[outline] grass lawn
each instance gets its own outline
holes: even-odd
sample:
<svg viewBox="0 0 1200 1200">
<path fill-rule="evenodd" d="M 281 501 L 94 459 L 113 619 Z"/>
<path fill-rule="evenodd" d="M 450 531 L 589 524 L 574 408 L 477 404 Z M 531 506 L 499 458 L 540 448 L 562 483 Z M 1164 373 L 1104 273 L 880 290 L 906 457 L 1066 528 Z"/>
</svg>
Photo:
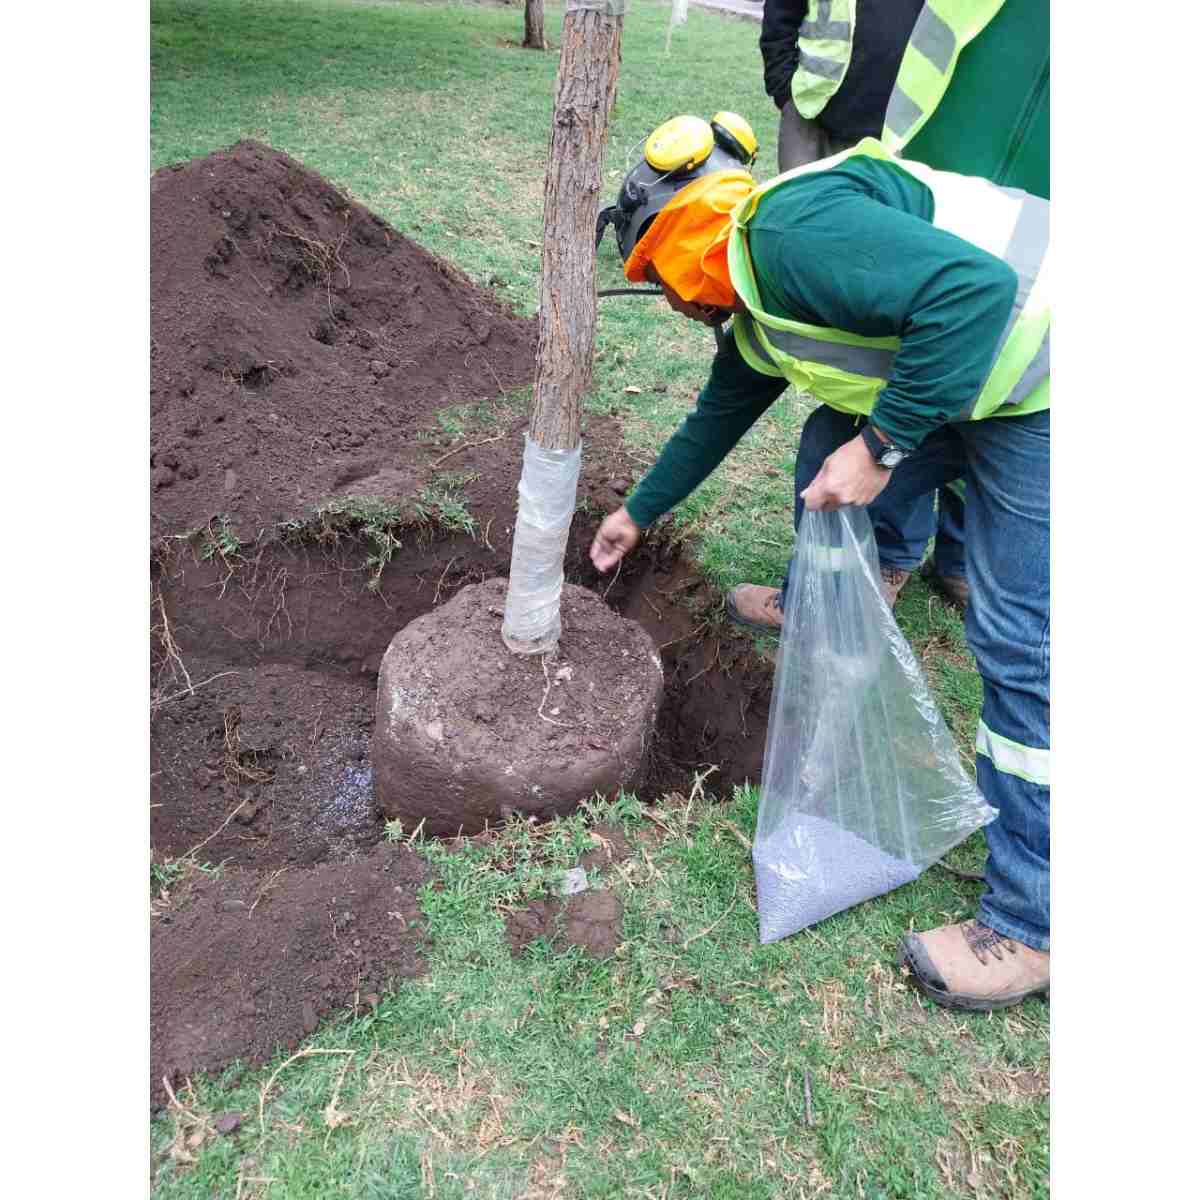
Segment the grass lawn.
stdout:
<svg viewBox="0 0 1200 1200">
<path fill-rule="evenodd" d="M 746 791 L 730 807 L 701 794 L 651 820 L 635 800 L 604 816 L 655 836 L 611 880 L 625 904 L 624 942 L 614 959 L 599 964 L 537 944 L 513 961 L 502 933 L 503 907 L 539 893 L 589 840 L 585 814 L 538 836 L 516 827 L 498 842 L 451 856 L 437 842 L 424 845 L 441 878 L 424 896 L 433 939 L 430 975 L 387 996 L 372 1013 L 318 1030 L 306 1058 L 193 1083 L 153 1126 L 157 1196 L 801 1197 L 1043 1196 L 1048 1178 L 1048 1009 L 1039 1002 L 989 1017 L 954 1017 L 916 999 L 890 965 L 899 933 L 971 913 L 976 886 L 935 869 L 910 886 L 770 948 L 757 946 L 746 838 L 753 833 L 755 795 Z M 537 304 L 542 178 L 557 55 L 521 51 L 522 7 L 355 0 L 244 3 L 152 0 L 152 165 L 156 168 L 253 136 L 291 154 L 528 314 Z M 613 189 L 648 130 L 673 113 L 734 109 L 751 121 L 763 142 L 760 178 L 774 168 L 776 111 L 762 92 L 757 26 L 694 8 L 666 51 L 667 4 L 640 2 L 626 18 L 621 75 L 604 177 Z M 780 575 L 791 547 L 791 459 L 806 409 L 789 393 L 675 516 L 707 575 L 722 585 Z M 602 300 L 592 410 L 616 411 L 646 464 L 687 410 L 704 378 L 712 340 L 655 301 Z M 921 658 L 949 723 L 968 757 L 981 693 L 958 618 L 914 579 L 902 595 L 897 616 Z M 215 1115 L 233 1109 L 249 1117 L 235 1138 L 207 1133 Z M 622 280 L 614 244 L 606 239 L 597 270 L 602 287 Z M 978 836 L 952 856 L 965 869 L 983 859 Z M 556 45 L 561 8 L 547 5 L 547 31 Z M 680 936 L 660 936 L 668 918 Z"/>
</svg>

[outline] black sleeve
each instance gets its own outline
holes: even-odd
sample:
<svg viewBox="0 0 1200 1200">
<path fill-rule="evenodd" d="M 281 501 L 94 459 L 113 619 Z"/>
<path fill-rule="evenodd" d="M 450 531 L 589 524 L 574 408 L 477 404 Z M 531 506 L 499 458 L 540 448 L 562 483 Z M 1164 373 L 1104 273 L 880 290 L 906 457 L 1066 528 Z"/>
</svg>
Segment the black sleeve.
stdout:
<svg viewBox="0 0 1200 1200">
<path fill-rule="evenodd" d="M 762 27 L 759 42 L 763 61 L 765 90 L 781 110 L 791 95 L 791 80 L 799 60 L 797 44 L 800 25 L 807 18 L 808 0 L 764 0 Z"/>
</svg>

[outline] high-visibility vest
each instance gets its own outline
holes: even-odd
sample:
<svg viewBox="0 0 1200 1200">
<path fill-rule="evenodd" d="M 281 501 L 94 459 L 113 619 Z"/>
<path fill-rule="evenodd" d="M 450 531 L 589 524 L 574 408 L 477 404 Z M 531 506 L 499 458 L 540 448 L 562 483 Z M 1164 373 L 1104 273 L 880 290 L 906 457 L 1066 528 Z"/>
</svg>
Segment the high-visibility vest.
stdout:
<svg viewBox="0 0 1200 1200">
<path fill-rule="evenodd" d="M 800 25 L 797 47 L 799 59 L 791 84 L 793 103 L 801 116 L 811 119 L 820 113 L 842 83 L 849 65 L 856 12 L 856 0 L 820 0 L 816 5 L 810 4 L 807 18 Z"/>
<path fill-rule="evenodd" d="M 886 149 L 898 154 L 916 134 L 937 108 L 949 84 L 961 50 L 992 20 L 1005 0 L 927 0 L 919 14 L 902 59 L 885 115 L 881 141 Z"/>
<path fill-rule="evenodd" d="M 1016 187 L 1045 198 L 1050 198 L 1050 0 L 1005 0 L 1001 8 L 959 56 L 950 85 L 929 119 L 904 134 L 902 154 L 936 168 L 989 179 L 996 184 Z"/>
<path fill-rule="evenodd" d="M 849 414 L 868 415 L 889 378 L 902 340 L 898 337 L 871 337 L 776 316 L 763 310 L 749 251 L 747 229 L 762 197 L 800 175 L 832 168 L 853 155 L 865 155 L 890 162 L 927 185 L 934 198 L 933 224 L 1003 259 L 1017 273 L 1018 285 L 1012 311 L 979 394 L 949 420 L 961 421 L 1034 412 L 1049 407 L 1049 285 L 1048 274 L 1049 202 L 1041 198 L 977 178 L 938 171 L 888 153 L 877 139 L 865 139 L 852 149 L 785 173 L 753 190 L 731 213 L 732 227 L 727 250 L 731 282 L 749 312 L 733 319 L 734 336 L 743 360 L 761 373 L 785 379 L 820 402 Z"/>
</svg>

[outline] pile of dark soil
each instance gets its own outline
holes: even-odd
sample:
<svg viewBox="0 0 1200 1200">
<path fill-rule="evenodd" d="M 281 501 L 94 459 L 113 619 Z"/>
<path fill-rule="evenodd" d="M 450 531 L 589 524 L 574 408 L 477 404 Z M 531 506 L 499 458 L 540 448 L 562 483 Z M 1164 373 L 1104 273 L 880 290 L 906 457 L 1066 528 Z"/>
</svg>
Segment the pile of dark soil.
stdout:
<svg viewBox="0 0 1200 1200">
<path fill-rule="evenodd" d="M 235 1059 L 262 1062 L 280 1046 L 294 1046 L 334 1009 L 372 1007 L 391 984 L 424 972 L 424 941 L 416 892 L 430 874 L 424 861 L 404 847 L 382 845 L 362 858 L 321 871 L 227 871 L 219 878 L 193 882 L 185 900 L 155 921 L 151 946 L 151 1094 L 160 1104 L 165 1097 L 164 1076 L 170 1082 L 197 1071 L 218 1069 Z"/>
<path fill-rule="evenodd" d="M 368 755 L 381 656 L 398 630 L 471 584 L 507 573 L 526 418 L 502 403 L 506 392 L 533 379 L 534 327 L 293 160 L 259 143 L 248 143 L 157 174 L 152 181 L 152 584 L 151 843 L 158 859 L 188 856 L 225 867 L 157 905 L 151 934 L 152 1098 L 164 1099 L 161 1082 L 294 1045 L 318 1020 L 420 968 L 419 863 L 383 838 Z M 716 762 L 721 786 L 759 777 L 770 698 L 770 671 L 714 617 L 721 605 L 674 546 L 652 538 L 612 577 L 599 580 L 586 555 L 599 515 L 616 506 L 642 465 L 627 457 L 616 420 L 591 414 L 585 429 L 580 501 L 565 564 L 568 580 L 592 589 L 649 632 L 662 658 L 666 687 L 650 752 L 646 796 L 689 788 L 693 771 Z M 379 547 L 346 528 L 312 533 L 313 506 L 334 497 L 369 496 L 394 505 L 448 485 L 451 477 L 474 530 L 428 521 L 400 531 L 373 590 L 366 558 Z M 447 406 L 498 399 L 496 422 L 480 432 L 448 435 L 435 418 Z M 619 912 L 595 915 L 589 899 L 564 910 L 610 932 L 578 932 L 599 953 L 619 931 Z M 227 516 L 229 540 L 187 542 L 170 538 L 209 524 Z"/>
<path fill-rule="evenodd" d="M 151 181 L 151 407 L 152 533 L 178 533 L 225 513 L 244 541 L 331 492 L 366 458 L 385 463 L 417 432 L 414 418 L 446 405 L 484 400 L 530 380 L 537 331 L 531 321 L 514 316 L 450 265 L 433 256 L 288 156 L 251 140 L 206 157 L 158 171 Z"/>
</svg>

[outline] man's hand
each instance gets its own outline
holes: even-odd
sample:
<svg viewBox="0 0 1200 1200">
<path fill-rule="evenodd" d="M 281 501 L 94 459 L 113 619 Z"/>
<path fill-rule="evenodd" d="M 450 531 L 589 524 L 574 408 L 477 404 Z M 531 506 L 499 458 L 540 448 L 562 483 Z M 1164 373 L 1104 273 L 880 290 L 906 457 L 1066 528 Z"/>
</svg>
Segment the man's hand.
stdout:
<svg viewBox="0 0 1200 1200">
<path fill-rule="evenodd" d="M 889 480 L 891 472 L 875 463 L 870 451 L 861 437 L 857 436 L 827 457 L 817 475 L 801 495 L 807 509 L 815 511 L 828 511 L 848 505 L 863 506 L 871 503 L 881 492 Z"/>
<path fill-rule="evenodd" d="M 623 506 L 607 516 L 600 526 L 591 547 L 590 556 L 597 570 L 604 574 L 618 564 L 625 554 L 634 548 L 640 539 L 641 531 Z"/>
</svg>

